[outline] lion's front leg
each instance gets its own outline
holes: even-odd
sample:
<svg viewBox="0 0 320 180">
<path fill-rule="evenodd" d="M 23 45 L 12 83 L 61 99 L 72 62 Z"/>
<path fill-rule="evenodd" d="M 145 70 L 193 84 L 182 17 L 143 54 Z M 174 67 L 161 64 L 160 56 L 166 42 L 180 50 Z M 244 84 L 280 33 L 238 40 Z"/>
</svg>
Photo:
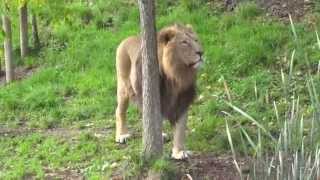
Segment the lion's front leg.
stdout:
<svg viewBox="0 0 320 180">
<path fill-rule="evenodd" d="M 188 158 L 189 152 L 185 150 L 185 140 L 186 134 L 187 116 L 187 112 L 183 114 L 176 123 L 175 122 L 174 129 L 173 145 L 172 152 L 172 158 L 181 160 L 184 159 Z"/>
</svg>

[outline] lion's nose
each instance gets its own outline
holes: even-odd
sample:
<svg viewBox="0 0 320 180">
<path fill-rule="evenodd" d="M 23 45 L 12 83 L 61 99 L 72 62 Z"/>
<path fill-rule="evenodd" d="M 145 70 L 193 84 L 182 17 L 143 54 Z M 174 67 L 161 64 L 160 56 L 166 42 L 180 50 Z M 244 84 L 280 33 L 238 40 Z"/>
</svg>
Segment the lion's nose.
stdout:
<svg viewBox="0 0 320 180">
<path fill-rule="evenodd" d="M 200 56 L 201 58 L 203 54 L 203 51 L 197 51 L 196 54 Z"/>
</svg>

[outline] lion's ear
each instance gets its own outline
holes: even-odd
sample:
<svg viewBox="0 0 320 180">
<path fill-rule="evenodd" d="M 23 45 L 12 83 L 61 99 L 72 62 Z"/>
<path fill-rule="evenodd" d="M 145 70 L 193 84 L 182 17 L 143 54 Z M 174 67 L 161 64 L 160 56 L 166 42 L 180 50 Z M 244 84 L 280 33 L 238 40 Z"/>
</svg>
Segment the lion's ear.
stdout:
<svg viewBox="0 0 320 180">
<path fill-rule="evenodd" d="M 159 34 L 159 38 L 158 39 L 159 43 L 164 44 L 166 44 L 174 38 L 176 34 L 176 30 L 172 29 L 173 28 L 169 28 L 167 29 L 161 30 Z"/>
</svg>

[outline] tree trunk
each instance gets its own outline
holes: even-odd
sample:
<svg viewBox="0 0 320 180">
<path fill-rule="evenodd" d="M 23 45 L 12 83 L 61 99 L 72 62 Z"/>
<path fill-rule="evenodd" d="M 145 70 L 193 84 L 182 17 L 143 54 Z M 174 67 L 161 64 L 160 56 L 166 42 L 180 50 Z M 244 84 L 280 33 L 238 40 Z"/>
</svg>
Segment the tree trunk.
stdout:
<svg viewBox="0 0 320 180">
<path fill-rule="evenodd" d="M 38 31 L 37 20 L 37 18 L 35 14 L 33 14 L 32 17 L 32 27 L 33 43 L 35 45 L 33 45 L 36 50 L 40 49 L 40 43 Z"/>
<path fill-rule="evenodd" d="M 225 0 L 225 8 L 229 11 L 233 11 L 237 4 L 237 0 Z"/>
<path fill-rule="evenodd" d="M 141 22 L 142 40 L 142 76 L 143 96 L 143 151 L 145 160 L 149 160 L 154 157 L 158 157 L 161 156 L 163 147 L 162 130 L 162 120 L 160 112 L 160 106 L 159 83 L 159 67 L 157 57 L 157 40 L 155 24 L 155 4 L 154 0 L 139 0 L 140 18 Z"/>
<path fill-rule="evenodd" d="M 12 46 L 12 38 L 11 23 L 10 19 L 7 15 L 3 15 L 2 21 L 3 23 L 3 29 L 5 33 L 4 46 L 5 62 L 6 80 L 7 83 L 11 82 L 14 78 L 14 69 L 13 65 Z"/>
<path fill-rule="evenodd" d="M 27 3 L 25 3 L 20 9 L 20 42 L 21 54 L 21 58 L 24 58 L 28 53 L 28 14 Z"/>
</svg>

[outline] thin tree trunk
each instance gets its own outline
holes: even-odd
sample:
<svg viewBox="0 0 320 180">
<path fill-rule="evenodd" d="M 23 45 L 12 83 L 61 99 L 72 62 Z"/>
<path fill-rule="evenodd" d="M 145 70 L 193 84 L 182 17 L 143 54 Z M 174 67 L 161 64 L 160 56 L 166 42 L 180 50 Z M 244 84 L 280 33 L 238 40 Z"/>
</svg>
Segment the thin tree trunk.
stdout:
<svg viewBox="0 0 320 180">
<path fill-rule="evenodd" d="M 35 14 L 33 14 L 32 17 L 32 30 L 33 40 L 34 48 L 38 50 L 39 48 L 40 50 L 40 43 L 38 31 L 37 18 Z"/>
<path fill-rule="evenodd" d="M 14 69 L 13 65 L 12 46 L 12 36 L 11 23 L 10 19 L 7 15 L 3 15 L 2 19 L 3 25 L 3 29 L 5 33 L 4 46 L 5 62 L 6 80 L 7 83 L 11 82 L 14 78 Z"/>
<path fill-rule="evenodd" d="M 225 8 L 229 11 L 233 11 L 237 4 L 237 0 L 225 0 Z"/>
<path fill-rule="evenodd" d="M 20 9 L 20 42 L 21 54 L 21 58 L 24 58 L 28 53 L 28 14 L 27 3 L 25 3 Z"/>
<path fill-rule="evenodd" d="M 143 94 L 143 151 L 145 160 L 149 160 L 154 157 L 159 157 L 162 153 L 163 149 L 162 128 L 162 121 L 160 111 L 159 79 L 159 67 L 157 57 L 157 43 L 155 23 L 155 4 L 154 0 L 139 0 L 140 18 L 141 22 L 142 40 L 142 72 L 143 78 L 142 77 Z"/>
</svg>

